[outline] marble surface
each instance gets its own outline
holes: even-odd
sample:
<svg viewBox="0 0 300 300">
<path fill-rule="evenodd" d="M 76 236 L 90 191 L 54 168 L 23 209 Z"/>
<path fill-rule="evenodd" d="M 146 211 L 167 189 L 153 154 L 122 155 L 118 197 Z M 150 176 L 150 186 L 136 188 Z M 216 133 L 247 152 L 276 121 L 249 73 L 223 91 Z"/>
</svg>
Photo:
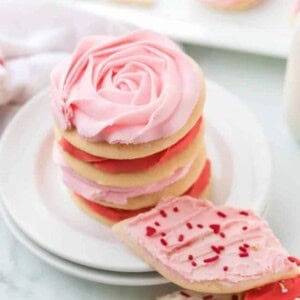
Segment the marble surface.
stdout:
<svg viewBox="0 0 300 300">
<path fill-rule="evenodd" d="M 193 46 L 186 46 L 186 50 L 201 64 L 208 78 L 217 82 L 241 98 L 257 116 L 263 126 L 272 150 L 274 165 L 272 189 L 272 204 L 266 217 L 282 242 L 292 254 L 300 256 L 300 236 L 297 230 L 300 226 L 300 185 L 299 181 L 300 175 L 300 146 L 295 143 L 290 134 L 282 115 L 282 90 L 285 66 L 285 61 L 265 57 Z M 155 287 L 140 288 L 107 286 L 78 279 L 62 273 L 47 265 L 35 257 L 16 241 L 5 226 L 4 222 L 0 218 L 0 299 L 17 300 L 57 299 L 72 300 L 86 299 L 93 300 L 99 299 L 108 300 L 112 299 L 133 300 L 141 299 L 146 300 L 154 299 L 154 295 L 158 295 L 175 288 L 170 285 Z M 12 112 L 16 108 L 8 109 L 0 108 L 0 128 L 4 127 Z"/>
</svg>

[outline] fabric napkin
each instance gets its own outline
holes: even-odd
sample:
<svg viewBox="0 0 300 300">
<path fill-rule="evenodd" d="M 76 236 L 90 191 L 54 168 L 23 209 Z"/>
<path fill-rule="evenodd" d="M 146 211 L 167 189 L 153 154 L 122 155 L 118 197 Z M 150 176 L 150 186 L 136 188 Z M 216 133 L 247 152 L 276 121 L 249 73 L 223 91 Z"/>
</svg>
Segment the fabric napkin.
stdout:
<svg viewBox="0 0 300 300">
<path fill-rule="evenodd" d="M 65 4 L 52 1 L 30 0 L 24 1 L 0 0 L 0 132 L 15 110 L 23 103 L 30 98 L 45 86 L 49 85 L 49 77 L 52 67 L 70 53 L 80 39 L 87 35 L 111 34 L 116 35 L 129 31 L 132 27 L 113 20 L 109 20 L 87 11 L 76 8 L 78 1 L 70 1 Z"/>
</svg>

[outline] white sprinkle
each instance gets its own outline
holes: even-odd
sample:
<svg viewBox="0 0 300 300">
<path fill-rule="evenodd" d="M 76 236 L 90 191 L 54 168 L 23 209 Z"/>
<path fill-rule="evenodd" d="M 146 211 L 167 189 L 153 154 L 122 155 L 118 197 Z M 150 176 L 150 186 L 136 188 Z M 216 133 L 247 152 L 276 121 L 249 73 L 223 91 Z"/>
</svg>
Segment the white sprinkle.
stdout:
<svg viewBox="0 0 300 300">
<path fill-rule="evenodd" d="M 284 284 L 280 282 L 279 284 L 281 289 L 282 294 L 287 293 L 288 293 L 288 289 L 284 286 Z"/>
</svg>

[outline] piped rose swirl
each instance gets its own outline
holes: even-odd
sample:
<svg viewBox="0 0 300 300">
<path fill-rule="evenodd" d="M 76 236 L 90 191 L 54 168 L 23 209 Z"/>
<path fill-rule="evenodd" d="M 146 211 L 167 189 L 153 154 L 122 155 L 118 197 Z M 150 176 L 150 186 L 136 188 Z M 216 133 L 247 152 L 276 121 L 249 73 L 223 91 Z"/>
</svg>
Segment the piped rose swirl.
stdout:
<svg viewBox="0 0 300 300">
<path fill-rule="evenodd" d="M 85 39 L 80 43 L 68 61 L 57 66 L 54 70 L 51 77 L 52 83 L 51 103 L 55 118 L 59 126 L 64 130 L 75 128 L 78 134 L 92 141 L 105 141 L 112 144 L 118 143 L 131 144 L 145 143 L 170 136 L 181 129 L 190 117 L 204 87 L 201 87 L 198 68 L 189 57 L 184 54 L 174 42 L 156 33 L 144 30 L 134 32 L 121 37 L 103 36 L 92 36 Z"/>
</svg>

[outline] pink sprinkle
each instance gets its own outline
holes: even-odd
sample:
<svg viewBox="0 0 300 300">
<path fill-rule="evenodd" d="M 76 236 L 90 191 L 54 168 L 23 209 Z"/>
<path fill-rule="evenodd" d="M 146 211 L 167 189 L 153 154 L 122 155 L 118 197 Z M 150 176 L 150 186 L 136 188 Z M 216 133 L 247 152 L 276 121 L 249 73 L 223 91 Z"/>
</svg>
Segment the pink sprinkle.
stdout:
<svg viewBox="0 0 300 300">
<path fill-rule="evenodd" d="M 178 237 L 178 241 L 181 242 L 184 240 L 184 235 L 180 234 Z"/>
<path fill-rule="evenodd" d="M 162 238 L 161 240 L 160 238 L 160 241 L 163 246 L 167 246 L 168 244 L 166 240 Z"/>
<path fill-rule="evenodd" d="M 249 213 L 246 211 L 241 211 L 238 213 L 245 216 L 249 216 Z"/>
<path fill-rule="evenodd" d="M 188 229 L 192 229 L 193 227 L 191 223 L 189 222 L 187 223 L 186 224 L 186 225 Z"/>
<path fill-rule="evenodd" d="M 183 297 L 190 298 L 191 296 L 189 294 L 184 291 L 180 291 L 180 295 L 185 296 Z"/>
<path fill-rule="evenodd" d="M 160 223 L 156 221 L 154 224 L 155 226 L 159 227 L 160 225 Z"/>
<path fill-rule="evenodd" d="M 163 210 L 160 210 L 160 215 L 165 218 L 167 217 L 167 213 Z"/>
<path fill-rule="evenodd" d="M 178 211 L 179 213 L 179 211 L 178 207 L 174 207 L 173 210 L 173 211 L 177 213 Z"/>
<path fill-rule="evenodd" d="M 214 257 L 207 258 L 203 260 L 205 262 L 203 263 L 208 263 L 213 262 L 219 259 L 219 257 L 217 254 L 216 256 L 212 256 Z"/>
<path fill-rule="evenodd" d="M 242 258 L 247 257 L 250 255 L 246 252 L 241 252 L 243 253 L 239 253 L 239 256 Z"/>
<path fill-rule="evenodd" d="M 224 266 L 223 269 L 226 273 L 228 270 L 228 266 Z"/>
<path fill-rule="evenodd" d="M 217 215 L 223 218 L 226 218 L 227 216 L 224 212 L 220 211 L 217 211 Z"/>
</svg>

